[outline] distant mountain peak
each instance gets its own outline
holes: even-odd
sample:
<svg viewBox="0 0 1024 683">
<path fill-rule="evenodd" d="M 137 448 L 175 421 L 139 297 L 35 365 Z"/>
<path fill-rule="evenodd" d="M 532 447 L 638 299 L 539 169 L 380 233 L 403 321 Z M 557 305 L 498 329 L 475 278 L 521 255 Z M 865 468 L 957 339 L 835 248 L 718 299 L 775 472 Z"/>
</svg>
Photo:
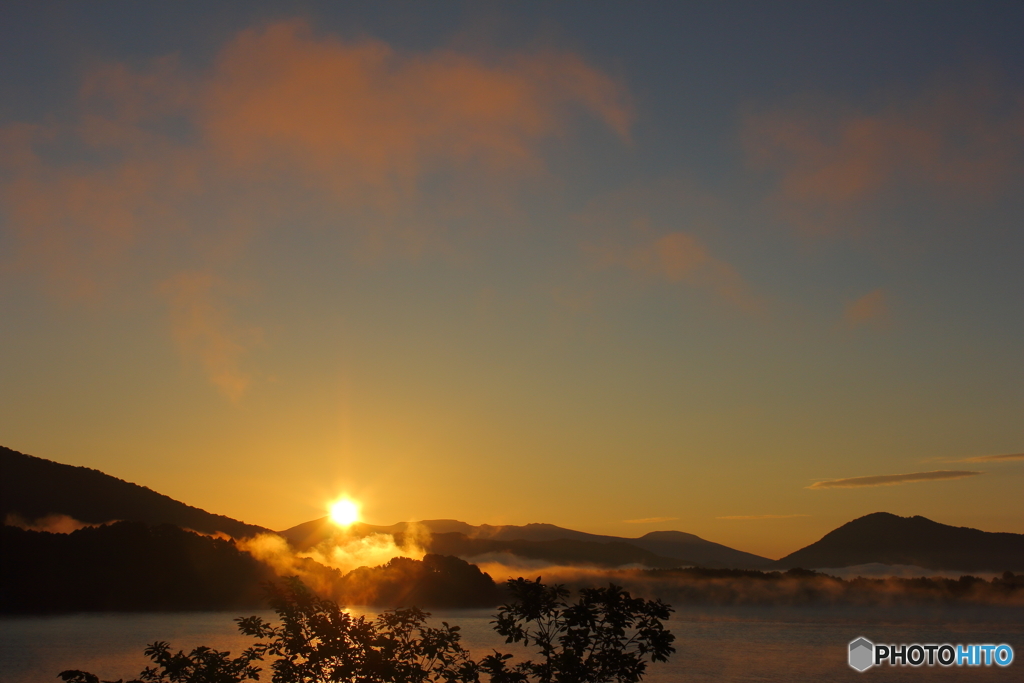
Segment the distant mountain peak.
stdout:
<svg viewBox="0 0 1024 683">
<path fill-rule="evenodd" d="M 1024 568 L 1024 534 L 986 532 L 971 528 L 946 525 L 919 515 L 903 517 L 887 512 L 876 512 L 853 520 L 831 531 L 818 541 L 779 560 L 777 564 L 782 568 L 836 568 L 871 564 L 914 565 L 939 570 L 970 571 L 1018 571 Z"/>
<path fill-rule="evenodd" d="M 657 540 L 662 541 L 677 541 L 698 542 L 711 543 L 693 534 L 680 531 L 668 530 L 670 531 L 652 531 L 642 536 L 641 539 Z"/>
</svg>

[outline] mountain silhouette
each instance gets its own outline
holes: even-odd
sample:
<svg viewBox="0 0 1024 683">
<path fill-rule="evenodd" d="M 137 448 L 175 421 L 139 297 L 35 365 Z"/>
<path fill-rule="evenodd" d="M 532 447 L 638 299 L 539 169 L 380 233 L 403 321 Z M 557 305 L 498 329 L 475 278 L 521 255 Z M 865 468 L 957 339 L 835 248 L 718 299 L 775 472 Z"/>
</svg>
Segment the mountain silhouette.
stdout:
<svg viewBox="0 0 1024 683">
<path fill-rule="evenodd" d="M 740 551 L 679 531 L 655 531 L 636 539 L 585 533 L 548 524 L 506 525 L 474 525 L 451 519 L 404 522 L 387 526 L 358 523 L 343 533 L 351 535 L 389 534 L 400 542 L 413 540 L 430 553 L 471 559 L 501 553 L 549 563 L 606 567 L 641 565 L 657 569 L 685 566 L 741 569 L 837 568 L 871 564 L 890 565 L 897 564 L 952 571 L 1024 571 L 1024 534 L 994 533 L 937 523 L 920 516 L 905 518 L 880 511 L 852 521 L 827 534 L 820 540 L 777 561 Z M 118 520 L 156 525 L 167 524 L 208 534 L 224 533 L 239 539 L 269 530 L 190 506 L 152 490 L 88 468 L 65 465 L 0 447 L 0 515 L 6 523 L 14 517 L 31 522 L 57 513 L 93 525 Z M 296 550 L 304 551 L 341 532 L 326 516 L 279 532 Z"/>
<path fill-rule="evenodd" d="M 0 518 L 6 521 L 10 514 L 28 522 L 52 515 L 66 515 L 82 522 L 96 524 L 114 521 L 135 521 L 150 524 L 169 524 L 210 534 L 221 532 L 237 538 L 247 537 L 269 530 L 224 516 L 210 513 L 175 500 L 143 486 L 127 482 L 93 469 L 67 465 L 28 455 L 0 446 Z"/>
<path fill-rule="evenodd" d="M 357 524 L 344 533 L 361 536 L 377 533 L 390 535 L 398 539 L 414 538 L 426 551 L 469 558 L 492 553 L 508 553 L 525 559 L 546 561 L 557 564 L 586 565 L 609 567 L 638 564 L 654 568 L 662 568 L 689 565 L 751 569 L 765 568 L 772 564 L 772 560 L 740 551 L 679 531 L 652 532 L 640 538 L 629 538 L 592 534 L 540 523 L 517 526 L 471 525 L 462 521 L 444 519 L 400 523 L 388 526 Z M 279 532 L 297 550 L 306 550 L 342 532 L 326 516 Z"/>
<path fill-rule="evenodd" d="M 1024 571 L 1024 534 L 986 532 L 975 529 L 945 525 L 920 516 L 903 517 L 879 511 L 854 520 L 828 533 L 820 540 L 781 559 L 775 564 L 779 568 L 836 568 L 874 563 L 912 565 L 936 570 L 973 571 Z"/>
<path fill-rule="evenodd" d="M 705 540 L 695 535 L 679 531 L 654 531 L 636 539 L 622 539 L 626 542 L 660 555 L 678 559 L 687 558 L 694 564 L 711 568 L 758 569 L 769 567 L 773 563 L 770 559 L 734 549 L 723 545 Z"/>
</svg>

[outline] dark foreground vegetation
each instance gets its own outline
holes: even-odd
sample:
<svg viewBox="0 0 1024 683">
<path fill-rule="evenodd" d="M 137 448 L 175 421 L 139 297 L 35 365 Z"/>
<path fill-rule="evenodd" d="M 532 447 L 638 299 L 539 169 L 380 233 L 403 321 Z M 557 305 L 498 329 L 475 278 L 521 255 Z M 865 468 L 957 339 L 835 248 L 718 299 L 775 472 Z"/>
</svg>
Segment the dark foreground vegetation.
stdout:
<svg viewBox="0 0 1024 683">
<path fill-rule="evenodd" d="M 264 603 L 260 583 L 275 578 L 272 569 L 236 547 L 233 541 L 199 535 L 168 524 L 152 526 L 136 522 L 122 522 L 107 526 L 81 529 L 69 534 L 30 531 L 11 526 L 0 528 L 0 610 L 4 613 L 43 613 L 85 611 L 175 611 L 254 608 Z"/>
<path fill-rule="evenodd" d="M 443 623 L 439 629 L 425 626 L 428 614 L 415 607 L 385 612 L 373 620 L 348 613 L 335 602 L 318 597 L 294 577 L 281 584 L 270 584 L 269 601 L 281 620 L 277 626 L 258 617 L 237 618 L 240 631 L 258 641 L 237 657 L 206 647 L 174 653 L 167 642 L 156 642 L 145 651 L 155 666 L 147 667 L 132 683 L 233 683 L 260 679 L 259 662 L 269 661 L 274 683 L 345 681 L 365 683 L 456 682 L 526 683 L 531 682 L 591 683 L 641 681 L 650 662 L 665 662 L 673 652 L 674 636 L 662 625 L 673 610 L 663 602 L 634 598 L 615 585 L 581 590 L 576 602 L 567 602 L 570 592 L 562 586 L 520 579 L 507 582 L 511 600 L 500 608 L 494 623 L 496 632 L 510 642 L 534 649 L 538 658 L 515 662 L 513 655 L 496 652 L 477 661 L 460 644 L 459 627 Z M 69 683 L 101 683 L 95 674 L 77 670 L 62 671 L 59 678 Z"/>
<path fill-rule="evenodd" d="M 121 522 L 99 527 L 87 527 L 68 534 L 33 531 L 5 525 L 0 530 L 0 613 L 51 613 L 89 611 L 183 611 L 263 608 L 266 604 L 262 584 L 277 577 L 273 569 L 242 550 L 230 539 L 208 537 L 167 524 L 152 526 L 136 522 Z M 322 593 L 345 604 L 444 608 L 455 607 L 493 607 L 501 603 L 505 595 L 489 576 L 460 558 L 428 555 L 421 560 L 398 557 L 379 567 L 363 567 L 347 574 L 305 558 L 294 557 L 293 569 L 321 588 Z"/>
</svg>

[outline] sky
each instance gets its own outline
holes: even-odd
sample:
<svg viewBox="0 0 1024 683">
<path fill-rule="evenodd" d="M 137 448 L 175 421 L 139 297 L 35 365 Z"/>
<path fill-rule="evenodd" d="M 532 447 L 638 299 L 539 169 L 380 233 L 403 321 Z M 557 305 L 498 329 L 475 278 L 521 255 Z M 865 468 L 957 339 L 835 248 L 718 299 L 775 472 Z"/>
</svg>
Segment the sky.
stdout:
<svg viewBox="0 0 1024 683">
<path fill-rule="evenodd" d="M 477 524 L 545 523 L 624 537 L 673 528 L 750 552 L 780 558 L 856 517 L 880 510 L 993 531 L 1024 533 L 1024 56 L 1024 6 L 1017 2 L 788 3 L 4 2 L 0 16 L 0 445 L 59 462 L 92 467 L 216 513 L 279 530 L 320 516 L 342 494 L 358 500 L 368 523 L 450 518 Z"/>
</svg>

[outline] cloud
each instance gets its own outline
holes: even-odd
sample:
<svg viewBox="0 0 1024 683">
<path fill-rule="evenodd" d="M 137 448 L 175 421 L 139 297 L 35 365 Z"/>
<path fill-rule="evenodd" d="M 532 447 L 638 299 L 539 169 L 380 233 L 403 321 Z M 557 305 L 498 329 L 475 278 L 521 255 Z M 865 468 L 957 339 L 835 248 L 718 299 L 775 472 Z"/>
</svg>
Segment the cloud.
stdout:
<svg viewBox="0 0 1024 683">
<path fill-rule="evenodd" d="M 849 329 L 865 326 L 883 327 L 887 325 L 890 319 L 890 314 L 885 291 L 881 289 L 876 289 L 847 304 L 842 315 L 842 323 Z"/>
<path fill-rule="evenodd" d="M 181 156 L 169 150 L 138 152 L 134 141 L 110 151 L 124 157 L 115 163 L 91 164 L 75 160 L 54 161 L 53 157 L 62 140 L 69 148 L 90 142 L 86 123 L 67 131 L 57 126 L 15 124 L 0 130 L 0 211 L 13 238 L 14 251 L 3 260 L 6 267 L 42 277 L 51 292 L 75 300 L 97 300 L 122 284 L 132 267 L 131 255 L 144 235 L 161 236 L 171 232 L 169 217 L 187 203 L 191 183 L 182 174 Z"/>
<path fill-rule="evenodd" d="M 202 84 L 200 123 L 216 154 L 236 173 L 282 167 L 305 174 L 313 182 L 346 201 L 369 202 L 383 211 L 394 201 L 416 195 L 418 181 L 440 167 L 469 166 L 485 172 L 535 171 L 543 165 L 536 145 L 544 139 L 565 134 L 573 111 L 589 110 L 622 137 L 628 137 L 632 113 L 622 86 L 568 52 L 514 53 L 492 63 L 447 49 L 417 54 L 402 54 L 381 41 L 366 39 L 352 43 L 315 35 L 304 21 L 289 21 L 244 31 L 223 50 L 209 79 Z"/>
<path fill-rule="evenodd" d="M 578 243 L 585 267 L 592 272 L 615 270 L 631 274 L 633 283 L 646 287 L 669 287 L 703 292 L 725 307 L 753 314 L 762 314 L 768 310 L 769 302 L 755 291 L 731 262 L 707 243 L 715 244 L 725 236 L 722 227 L 736 221 L 735 208 L 694 180 L 683 177 L 663 177 L 631 184 L 594 197 L 574 216 L 569 228 L 579 231 Z M 559 290 L 558 297 L 569 308 L 578 308 L 580 300 L 589 305 L 595 293 L 573 294 Z"/>
<path fill-rule="evenodd" d="M 812 489 L 851 488 L 885 486 L 924 481 L 959 479 L 984 474 L 978 471 L 940 470 L 936 471 L 901 474 L 870 476 L 831 480 L 826 480 L 815 483 L 805 488 Z"/>
<path fill-rule="evenodd" d="M 700 239 L 691 233 L 676 231 L 657 236 L 632 246 L 609 244 L 601 246 L 587 245 L 595 268 L 623 268 L 653 280 L 669 283 L 682 283 L 711 291 L 721 300 L 732 306 L 749 313 L 758 313 L 766 307 L 764 301 L 753 293 L 751 289 L 733 266 L 711 255 L 708 249 Z M 646 221 L 638 221 L 642 227 Z M 641 227 L 642 232 L 647 232 L 646 228 Z"/>
<path fill-rule="evenodd" d="M 752 520 L 775 519 L 786 519 L 803 517 L 807 517 L 810 515 L 802 514 L 779 515 L 769 514 L 764 514 L 760 515 L 740 515 L 716 517 L 716 519 L 727 520 Z"/>
<path fill-rule="evenodd" d="M 390 534 L 372 534 L 362 537 L 354 537 L 339 529 L 334 536 L 326 538 L 314 547 L 304 552 L 296 552 L 285 539 L 273 533 L 260 534 L 250 538 L 238 539 L 234 542 L 241 549 L 272 568 L 279 577 L 296 575 L 323 595 L 336 595 L 337 581 L 342 575 L 361 567 L 381 565 L 396 557 L 407 557 L 418 560 L 422 559 L 426 552 L 408 537 L 402 545 L 397 545 Z"/>
<path fill-rule="evenodd" d="M 972 204 L 1014 191 L 1024 171 L 1024 98 L 990 73 L 950 78 L 912 96 L 890 96 L 874 107 L 852 107 L 817 100 L 748 115 L 742 137 L 750 166 L 771 176 L 776 183 L 770 200 L 782 219 L 809 234 L 851 234 L 865 231 L 873 221 L 867 211 L 881 203 L 927 202 L 935 205 Z"/>
<path fill-rule="evenodd" d="M 646 518 L 629 520 L 624 520 L 624 523 L 635 524 L 646 524 L 659 523 L 678 520 L 678 517 L 654 517 L 650 518 Z"/>
<path fill-rule="evenodd" d="M 304 20 L 272 22 L 242 31 L 226 42 L 208 64 L 185 68 L 173 55 L 139 67 L 114 62 L 87 71 L 75 102 L 40 119 L 0 127 L 0 217 L 11 237 L 0 268 L 38 280 L 54 294 L 76 300 L 102 301 L 114 294 L 159 293 L 139 306 L 167 301 L 178 348 L 205 368 L 211 382 L 229 397 L 240 397 L 251 381 L 238 367 L 249 342 L 214 292 L 257 235 L 321 229 L 335 232 L 340 256 L 417 255 L 456 226 L 472 220 L 489 224 L 518 188 L 547 177 L 544 146 L 568 137 L 580 115 L 596 118 L 621 139 L 628 141 L 633 112 L 625 86 L 568 51 L 506 51 L 488 59 L 447 48 L 405 53 L 375 39 L 348 41 L 318 32 Z"/>
<path fill-rule="evenodd" d="M 1015 454 L 989 455 L 981 456 L 976 456 L 956 461 L 957 462 L 979 463 L 986 462 L 1001 462 L 1024 461 L 1024 453 L 1017 453 Z"/>
<path fill-rule="evenodd" d="M 13 513 L 9 513 L 4 519 L 3 524 L 9 526 L 15 526 L 26 530 L 52 533 L 69 534 L 81 529 L 104 526 L 115 523 L 116 520 L 99 523 L 93 523 L 83 522 L 63 514 L 52 514 L 30 521 L 24 519 Z"/>
<path fill-rule="evenodd" d="M 173 336 L 184 356 L 198 359 L 213 384 L 230 399 L 238 400 L 249 386 L 250 377 L 240 369 L 242 358 L 249 347 L 261 338 L 260 330 L 242 328 L 232 321 L 226 308 L 216 296 L 216 289 L 222 284 L 213 274 L 200 272 L 183 272 L 162 283 L 159 290 L 167 299 Z"/>
</svg>

